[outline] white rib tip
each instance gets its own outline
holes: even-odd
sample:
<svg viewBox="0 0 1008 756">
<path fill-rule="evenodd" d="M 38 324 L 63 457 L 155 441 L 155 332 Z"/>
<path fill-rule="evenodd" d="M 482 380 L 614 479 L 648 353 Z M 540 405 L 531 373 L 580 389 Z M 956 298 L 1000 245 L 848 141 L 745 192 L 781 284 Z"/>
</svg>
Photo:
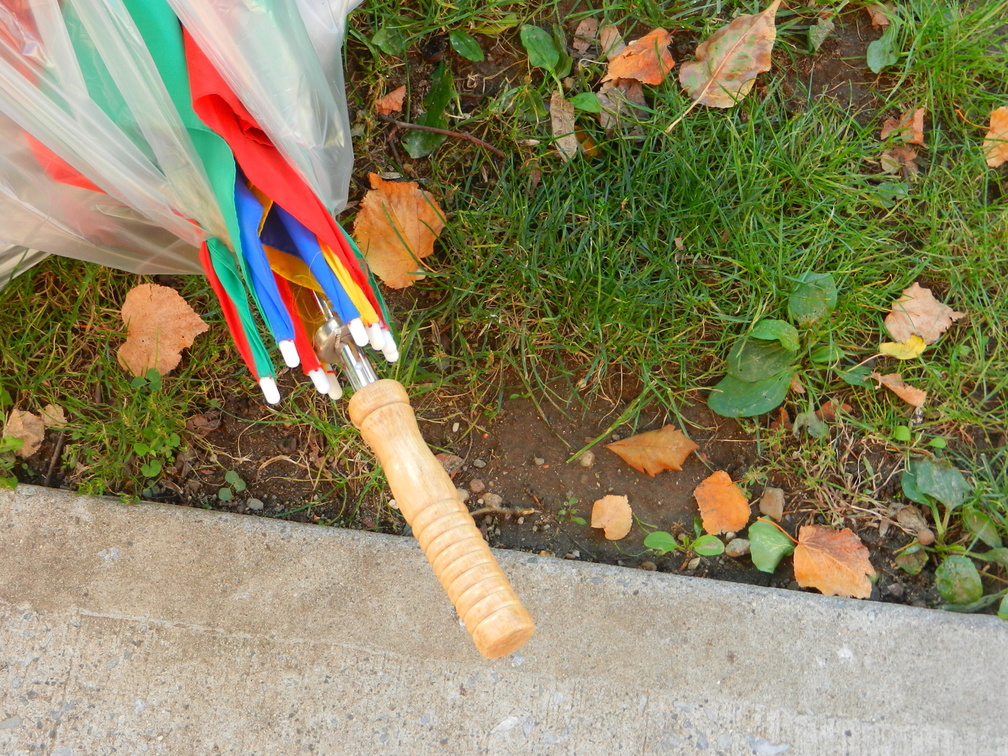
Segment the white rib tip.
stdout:
<svg viewBox="0 0 1008 756">
<path fill-rule="evenodd" d="M 278 340 L 278 347 L 282 357 L 287 367 L 294 368 L 300 366 L 300 360 L 294 340 Z"/>
<path fill-rule="evenodd" d="M 273 378 L 267 376 L 259 379 L 259 385 L 266 401 L 270 404 L 278 404 L 281 398 L 279 390 Z"/>
<path fill-rule="evenodd" d="M 383 345 L 382 352 L 386 360 L 391 363 L 395 363 L 399 358 L 400 354 L 396 344 L 392 339 L 387 337 L 385 344 Z"/>
<path fill-rule="evenodd" d="M 308 373 L 308 375 L 319 394 L 328 395 L 331 389 L 331 385 L 329 380 L 325 371 L 320 368 L 316 368 Z"/>
<path fill-rule="evenodd" d="M 353 318 L 348 324 L 349 329 L 351 336 L 356 344 L 359 346 L 366 346 L 369 342 L 369 337 L 365 326 L 360 318 Z"/>
<path fill-rule="evenodd" d="M 329 397 L 334 401 L 340 400 L 343 395 L 343 389 L 339 382 L 338 378 L 335 373 L 327 373 L 328 381 L 329 379 L 330 389 L 328 393 Z"/>
<path fill-rule="evenodd" d="M 385 341 L 385 335 L 379 323 L 375 323 L 366 327 L 369 338 L 371 348 L 377 351 L 382 351 Z"/>
</svg>

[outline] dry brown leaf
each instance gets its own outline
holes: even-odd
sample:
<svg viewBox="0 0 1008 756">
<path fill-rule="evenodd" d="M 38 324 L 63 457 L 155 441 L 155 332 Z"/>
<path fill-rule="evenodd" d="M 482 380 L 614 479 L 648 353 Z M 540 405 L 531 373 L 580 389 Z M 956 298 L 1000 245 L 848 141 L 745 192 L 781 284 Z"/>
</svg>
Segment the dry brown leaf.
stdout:
<svg viewBox="0 0 1008 756">
<path fill-rule="evenodd" d="M 713 535 L 729 532 L 736 532 L 744 528 L 750 518 L 750 509 L 747 499 L 725 471 L 717 471 L 700 483 L 692 493 L 698 503 L 704 530 Z"/>
<path fill-rule="evenodd" d="M 435 456 L 448 475 L 453 479 L 466 463 L 462 458 L 456 455 L 442 452 Z"/>
<path fill-rule="evenodd" d="M 420 260 L 432 254 L 434 242 L 444 227 L 444 217 L 432 194 L 422 190 L 416 182 L 385 182 L 377 174 L 369 173 L 371 188 L 360 203 L 360 210 L 354 222 L 354 237 L 373 272 L 389 287 L 399 289 L 408 287 L 425 276 L 418 273 Z"/>
<path fill-rule="evenodd" d="M 817 525 L 807 525 L 800 528 L 798 541 L 793 558 L 795 579 L 800 586 L 816 588 L 824 594 L 857 598 L 869 598 L 872 585 L 870 578 L 876 574 L 869 560 L 869 552 L 854 532 L 847 528 L 840 531 Z"/>
<path fill-rule="evenodd" d="M 222 416 L 220 410 L 212 410 L 206 413 L 203 413 L 192 416 L 186 420 L 186 428 L 190 431 L 204 437 L 219 429 L 222 423 Z"/>
<path fill-rule="evenodd" d="M 654 477 L 657 473 L 667 470 L 679 471 L 688 456 L 700 447 L 681 432 L 669 424 L 660 429 L 639 434 L 605 445 L 636 470 Z"/>
<path fill-rule="evenodd" d="M 987 165 L 992 168 L 996 168 L 1008 161 L 1008 107 L 1000 107 L 991 112 L 989 129 L 982 146 Z"/>
<path fill-rule="evenodd" d="M 880 160 L 882 170 L 886 173 L 900 173 L 905 170 L 910 174 L 915 175 L 919 173 L 919 166 L 914 162 L 917 156 L 917 152 L 911 147 L 904 145 L 900 145 L 882 153 Z"/>
<path fill-rule="evenodd" d="M 32 456 L 39 450 L 44 439 L 45 425 L 43 418 L 30 412 L 16 409 L 11 409 L 3 430 L 3 437 L 19 439 L 25 443 L 15 452 L 16 456 L 25 459 Z"/>
<path fill-rule="evenodd" d="M 894 133 L 900 141 L 925 146 L 923 131 L 924 123 L 925 108 L 908 109 L 899 119 L 889 118 L 884 121 L 879 138 L 884 140 Z"/>
<path fill-rule="evenodd" d="M 67 421 L 65 411 L 60 405 L 52 404 L 47 404 L 41 411 L 41 418 L 46 428 L 61 428 L 65 426 Z"/>
<path fill-rule="evenodd" d="M 127 328 L 127 339 L 118 349 L 118 362 L 135 377 L 143 376 L 152 367 L 161 375 L 166 374 L 179 365 L 182 350 L 191 346 L 197 336 L 208 329 L 207 325 L 175 290 L 168 287 L 152 284 L 141 284 L 127 293 L 120 315 Z"/>
<path fill-rule="evenodd" d="M 902 399 L 908 404 L 916 408 L 920 408 L 925 404 L 927 393 L 926 391 L 908 385 L 903 381 L 900 373 L 882 375 L 874 371 L 869 377 L 877 381 L 880 386 L 884 386 Z"/>
<path fill-rule="evenodd" d="M 575 133 L 575 123 L 576 113 L 573 104 L 566 100 L 559 91 L 553 91 L 550 102 L 550 111 L 552 131 L 557 149 L 564 161 L 569 161 L 578 155 L 579 149 L 579 142 Z"/>
<path fill-rule="evenodd" d="M 610 60 L 607 72 L 602 82 L 623 79 L 632 79 L 642 83 L 655 85 L 662 83 L 675 63 L 667 47 L 671 42 L 671 35 L 664 29 L 659 28 L 628 44 L 623 51 Z"/>
<path fill-rule="evenodd" d="M 733 107 L 752 90 L 757 74 L 771 69 L 771 53 L 776 36 L 775 15 L 781 0 L 773 0 L 770 6 L 760 14 L 739 16 L 717 31 L 697 47 L 695 61 L 684 63 L 680 69 L 680 83 L 693 99 L 701 104 L 721 108 Z"/>
<path fill-rule="evenodd" d="M 632 510 L 626 496 L 609 494 L 594 503 L 591 516 L 591 528 L 603 528 L 606 540 L 620 540 L 628 534 L 632 526 Z"/>
<path fill-rule="evenodd" d="M 392 113 L 397 113 L 402 110 L 406 93 L 406 87 L 403 85 L 395 89 L 376 101 L 374 107 L 376 112 L 382 115 L 388 115 Z"/>
<path fill-rule="evenodd" d="M 638 81 L 628 79 L 615 82 L 607 82 L 602 85 L 597 95 L 601 108 L 599 115 L 599 121 L 604 130 L 607 137 L 611 137 L 627 116 L 633 116 L 637 113 L 642 113 L 646 106 L 642 86 Z M 632 130 L 635 134 L 643 134 L 638 125 Z"/>
<path fill-rule="evenodd" d="M 599 42 L 601 53 L 609 62 L 622 53 L 626 46 L 622 36 L 616 26 L 602 26 L 599 31 Z"/>
<path fill-rule="evenodd" d="M 921 337 L 926 344 L 933 344 L 958 319 L 965 317 L 965 313 L 956 312 L 946 305 L 936 300 L 930 290 L 921 286 L 916 282 L 903 291 L 900 298 L 894 301 L 884 323 L 886 329 L 895 341 L 905 342 L 913 335 Z"/>
<path fill-rule="evenodd" d="M 890 24 L 890 20 L 889 16 L 892 11 L 891 7 L 887 4 L 872 4 L 865 7 L 870 16 L 873 28 L 885 28 Z"/>
<path fill-rule="evenodd" d="M 597 19 L 589 17 L 582 20 L 575 29 L 572 45 L 573 49 L 578 53 L 582 54 L 586 53 L 595 42 L 598 37 L 599 23 Z"/>
<path fill-rule="evenodd" d="M 934 533 L 928 526 L 926 519 L 918 508 L 912 505 L 908 505 L 900 509 L 896 514 L 896 521 L 906 531 L 914 535 L 921 544 L 926 546 L 932 544 L 935 539 Z"/>
</svg>

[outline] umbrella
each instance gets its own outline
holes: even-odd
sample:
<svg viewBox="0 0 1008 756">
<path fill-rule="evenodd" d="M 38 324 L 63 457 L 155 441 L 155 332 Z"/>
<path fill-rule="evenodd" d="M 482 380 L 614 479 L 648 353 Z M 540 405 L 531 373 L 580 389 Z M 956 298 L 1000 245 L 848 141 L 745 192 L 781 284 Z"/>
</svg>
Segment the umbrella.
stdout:
<svg viewBox="0 0 1008 756">
<path fill-rule="evenodd" d="M 479 650 L 490 658 L 514 651 L 530 637 L 535 628 L 446 474 L 421 437 L 405 389 L 393 380 L 379 379 L 365 352 L 370 347 L 392 362 L 399 357 L 386 306 L 359 252 L 333 215 L 345 205 L 352 158 L 339 52 L 346 15 L 356 3 L 336 0 L 233 0 L 227 3 L 186 0 L 15 0 L 0 9 L 0 164 L 4 177 L 0 205 L 11 220 L 0 242 L 6 261 L 34 250 L 76 257 L 137 272 L 205 273 L 239 353 L 269 403 L 280 401 L 274 366 L 262 334 L 267 333 L 289 367 L 300 366 L 320 392 L 339 398 L 338 366 L 354 391 L 349 404 L 350 418 L 379 459 L 402 512 Z"/>
</svg>

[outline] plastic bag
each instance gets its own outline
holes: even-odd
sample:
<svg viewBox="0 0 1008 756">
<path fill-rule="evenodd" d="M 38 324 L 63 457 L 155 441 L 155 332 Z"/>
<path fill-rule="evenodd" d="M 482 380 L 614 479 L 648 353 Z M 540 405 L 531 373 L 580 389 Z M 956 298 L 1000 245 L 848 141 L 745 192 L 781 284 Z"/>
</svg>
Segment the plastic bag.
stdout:
<svg viewBox="0 0 1008 756">
<path fill-rule="evenodd" d="M 199 273 L 197 246 L 210 235 L 228 241 L 227 230 L 189 137 L 122 0 L 13 0 L 0 6 L 0 210 L 4 218 L 0 238 L 0 278 L 40 258 L 24 249 L 63 255 L 136 272 Z M 339 52 L 347 14 L 357 3 L 332 0 L 216 0 L 212 2 L 171 0 L 173 7 L 205 50 L 213 51 L 223 69 L 238 84 L 237 91 L 290 162 L 299 169 L 333 211 L 345 204 L 352 158 Z M 144 4 L 134 0 L 133 13 Z"/>
<path fill-rule="evenodd" d="M 342 68 L 339 54 L 347 13 L 360 2 L 300 0 L 295 4 L 287 0 L 167 0 L 183 24 L 264 131 L 301 174 L 331 212 L 345 207 L 353 158 Z M 328 19 L 328 31 L 316 25 Z"/>
</svg>

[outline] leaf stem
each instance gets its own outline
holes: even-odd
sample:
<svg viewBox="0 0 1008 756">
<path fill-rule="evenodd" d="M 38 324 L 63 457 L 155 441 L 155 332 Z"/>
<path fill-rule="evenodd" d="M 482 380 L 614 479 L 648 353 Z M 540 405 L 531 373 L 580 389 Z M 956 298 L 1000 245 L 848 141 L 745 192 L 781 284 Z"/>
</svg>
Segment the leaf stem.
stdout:
<svg viewBox="0 0 1008 756">
<path fill-rule="evenodd" d="M 378 118 L 399 128 L 417 130 L 451 137 L 468 141 L 489 151 L 503 159 L 506 153 L 483 140 L 468 133 L 415 124 L 410 123 L 379 115 Z"/>
<path fill-rule="evenodd" d="M 771 524 L 777 528 L 793 542 L 797 545 L 799 545 L 799 541 L 797 540 L 786 531 L 777 523 L 770 519 L 760 517 L 756 520 Z"/>
</svg>

